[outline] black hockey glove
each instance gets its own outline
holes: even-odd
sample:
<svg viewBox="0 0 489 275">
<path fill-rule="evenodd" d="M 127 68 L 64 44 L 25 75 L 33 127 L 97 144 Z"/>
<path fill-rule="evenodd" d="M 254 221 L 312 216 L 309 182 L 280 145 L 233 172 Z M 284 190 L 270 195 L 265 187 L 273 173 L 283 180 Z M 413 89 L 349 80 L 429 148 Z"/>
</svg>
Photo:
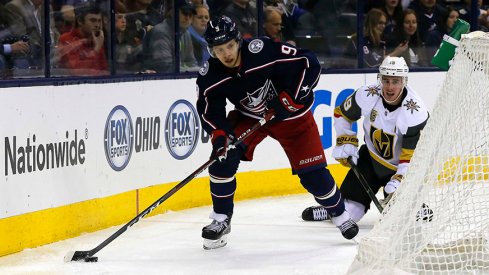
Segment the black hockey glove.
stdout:
<svg viewBox="0 0 489 275">
<path fill-rule="evenodd" d="M 299 103 L 295 102 L 287 92 L 283 91 L 278 94 L 278 96 L 269 101 L 267 105 L 268 109 L 273 109 L 275 113 L 274 120 L 279 121 L 283 120 L 289 117 L 294 113 L 304 107 L 304 105 Z"/>
<path fill-rule="evenodd" d="M 212 153 L 210 158 L 212 159 L 216 159 L 220 162 L 224 162 L 226 159 L 228 155 L 228 151 L 232 150 L 235 151 L 236 147 L 232 144 L 235 140 L 234 136 L 229 134 L 226 134 L 225 131 L 221 130 L 214 130 L 212 133 L 212 140 L 211 140 L 213 147 Z"/>
</svg>

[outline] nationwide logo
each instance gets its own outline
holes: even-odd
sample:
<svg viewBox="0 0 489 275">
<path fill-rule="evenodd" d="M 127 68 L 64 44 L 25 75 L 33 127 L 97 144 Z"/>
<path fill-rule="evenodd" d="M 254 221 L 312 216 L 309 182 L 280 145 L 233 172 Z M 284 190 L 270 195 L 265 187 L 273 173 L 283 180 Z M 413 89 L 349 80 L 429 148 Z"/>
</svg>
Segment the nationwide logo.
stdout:
<svg viewBox="0 0 489 275">
<path fill-rule="evenodd" d="M 165 127 L 166 145 L 171 155 L 178 160 L 183 160 L 192 154 L 197 144 L 199 135 L 200 123 L 199 118 L 195 109 L 191 103 L 185 100 L 177 100 L 170 108 L 166 116 Z"/>
<path fill-rule="evenodd" d="M 30 173 L 36 171 L 42 171 L 45 169 L 54 169 L 64 167 L 82 165 L 85 161 L 85 154 L 86 150 L 84 138 L 80 138 L 76 129 L 71 136 L 69 131 L 65 131 L 65 140 L 45 143 L 41 142 L 36 134 L 34 134 L 26 139 L 24 144 L 21 140 L 17 140 L 17 136 L 13 136 L 12 139 L 5 137 L 5 176 L 9 176 L 9 172 L 14 175 L 19 174 Z M 88 139 L 88 128 L 85 131 L 85 139 Z"/>
<path fill-rule="evenodd" d="M 123 105 L 118 105 L 112 109 L 108 117 L 105 125 L 104 136 L 105 154 L 111 168 L 116 171 L 122 171 L 127 165 L 131 157 L 134 140 L 133 128 L 130 115 L 127 109 Z"/>
</svg>

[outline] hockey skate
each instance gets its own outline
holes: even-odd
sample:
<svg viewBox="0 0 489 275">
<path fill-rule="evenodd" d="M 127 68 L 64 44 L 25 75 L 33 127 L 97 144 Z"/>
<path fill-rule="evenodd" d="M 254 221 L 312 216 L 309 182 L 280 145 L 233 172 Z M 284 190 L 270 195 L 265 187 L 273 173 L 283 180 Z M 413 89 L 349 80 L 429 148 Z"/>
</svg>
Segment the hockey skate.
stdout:
<svg viewBox="0 0 489 275">
<path fill-rule="evenodd" d="M 213 212 L 210 216 L 213 220 L 209 225 L 205 226 L 202 230 L 202 236 L 204 240 L 203 244 L 203 248 L 206 250 L 214 249 L 218 248 L 223 247 L 227 244 L 227 234 L 229 234 L 231 230 L 231 218 L 226 215 Z"/>
<path fill-rule="evenodd" d="M 331 217 L 331 220 L 337 227 L 341 232 L 344 238 L 348 239 L 348 240 L 352 239 L 358 234 L 359 230 L 359 228 L 357 224 L 350 217 L 349 212 L 345 211 L 339 216 L 335 217 Z"/>
<path fill-rule="evenodd" d="M 312 206 L 303 210 L 302 215 L 302 219 L 305 221 L 321 221 L 328 220 L 329 218 L 326 208 L 322 206 Z"/>
</svg>

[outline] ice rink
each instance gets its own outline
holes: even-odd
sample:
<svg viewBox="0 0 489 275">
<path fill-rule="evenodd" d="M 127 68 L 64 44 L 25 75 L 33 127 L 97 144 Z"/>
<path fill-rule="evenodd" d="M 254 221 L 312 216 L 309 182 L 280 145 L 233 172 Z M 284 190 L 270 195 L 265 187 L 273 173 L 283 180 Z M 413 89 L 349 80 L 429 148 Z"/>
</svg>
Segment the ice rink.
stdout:
<svg viewBox="0 0 489 275">
<path fill-rule="evenodd" d="M 338 229 L 331 222 L 304 222 L 300 217 L 302 210 L 306 207 L 314 204 L 312 197 L 306 194 L 267 198 L 236 202 L 231 231 L 227 246 L 214 250 L 206 250 L 202 249 L 201 228 L 210 222 L 208 216 L 211 210 L 211 206 L 200 207 L 176 212 L 171 212 L 143 219 L 95 255 L 99 257 L 99 263 L 64 262 L 63 258 L 68 251 L 93 249 L 121 227 L 117 226 L 71 239 L 20 252 L 0 258 L 0 274 L 10 275 L 15 274 L 138 274 L 142 275 L 155 274 L 333 274 L 345 274 L 356 253 L 357 246 L 355 242 L 344 239 Z M 370 230 L 380 214 L 373 207 L 359 224 L 360 232 L 356 238 L 357 242 Z"/>
</svg>

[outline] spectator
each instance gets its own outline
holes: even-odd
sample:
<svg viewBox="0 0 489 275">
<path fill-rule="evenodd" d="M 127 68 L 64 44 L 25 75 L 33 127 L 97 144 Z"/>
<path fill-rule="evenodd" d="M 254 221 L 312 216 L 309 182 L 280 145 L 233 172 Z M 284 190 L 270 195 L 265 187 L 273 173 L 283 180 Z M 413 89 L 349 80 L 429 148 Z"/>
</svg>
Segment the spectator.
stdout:
<svg viewBox="0 0 489 275">
<path fill-rule="evenodd" d="M 208 5 L 206 0 L 191 0 L 192 5 L 194 5 L 196 7 L 202 5 L 206 7 L 208 11 L 209 9 L 209 5 Z"/>
<path fill-rule="evenodd" d="M 446 17 L 447 11 L 446 9 L 436 2 L 436 0 L 420 0 L 418 1 L 413 1 L 410 6 L 415 10 L 418 21 L 418 29 L 421 41 L 425 46 L 428 57 L 432 57 L 436 52 L 438 48 L 440 43 L 435 41 L 433 35 L 437 35 L 437 32 L 441 29 L 440 22 Z"/>
<path fill-rule="evenodd" d="M 205 61 L 207 61 L 210 56 L 207 47 L 207 43 L 204 38 L 203 35 L 205 32 L 208 23 L 210 19 L 209 11 L 207 6 L 201 4 L 195 6 L 196 13 L 193 17 L 191 26 L 189 27 L 189 31 L 192 38 L 192 42 L 194 50 L 194 54 L 196 59 L 199 66 L 202 66 Z"/>
<path fill-rule="evenodd" d="M 460 16 L 458 11 L 451 7 L 447 7 L 447 13 L 443 16 L 441 22 L 440 20 L 439 30 L 442 35 L 445 34 L 449 34 L 452 30 L 457 20 Z"/>
<path fill-rule="evenodd" d="M 485 10 L 481 9 L 482 4 L 482 0 L 477 0 L 477 17 L 478 29 L 486 32 L 489 31 L 489 17 L 488 19 L 489 14 L 489 10 Z M 461 19 L 469 23 L 471 23 L 471 0 L 465 0 L 465 7 L 464 7 L 458 11 Z"/>
<path fill-rule="evenodd" d="M 433 56 L 435 52 L 434 49 L 437 49 L 440 45 L 443 39 L 443 35 L 449 35 L 455 23 L 459 17 L 459 14 L 457 10 L 451 7 L 447 7 L 447 12 L 441 19 L 436 30 L 433 31 L 428 37 L 426 43 L 427 47 L 430 49 L 429 56 Z"/>
<path fill-rule="evenodd" d="M 382 10 L 374 8 L 367 13 L 364 26 L 364 36 L 363 38 L 364 42 L 363 46 L 364 62 L 367 67 L 378 67 L 383 60 L 386 52 L 386 45 L 382 35 L 385 28 L 387 17 Z M 345 56 L 348 58 L 356 58 L 357 54 L 357 35 L 355 32 L 351 37 L 346 49 Z"/>
<path fill-rule="evenodd" d="M 390 35 L 395 31 L 397 25 L 401 20 L 402 22 L 403 13 L 403 9 L 400 0 L 382 0 L 383 4 L 381 8 L 382 12 L 383 10 L 387 17 L 387 22 L 384 31 L 384 37 Z"/>
<path fill-rule="evenodd" d="M 157 24 L 152 31 L 149 42 L 149 50 L 150 58 L 146 59 L 146 69 L 153 70 L 157 72 L 176 72 L 175 61 L 175 31 L 174 20 L 171 12 L 169 12 L 169 16 L 161 23 Z M 199 68 L 194 54 L 192 40 L 190 33 L 188 29 L 191 23 L 192 19 L 196 12 L 194 7 L 185 0 L 174 0 L 179 11 L 179 29 L 180 61 L 180 71 L 197 71 Z"/>
<path fill-rule="evenodd" d="M 73 5 L 62 5 L 59 11 L 54 15 L 55 26 L 60 33 L 64 33 L 69 31 L 74 27 L 75 23 L 75 9 Z"/>
<path fill-rule="evenodd" d="M 266 7 L 264 10 L 264 23 L 263 27 L 264 31 L 264 34 L 269 37 L 276 42 L 282 42 L 282 35 L 281 31 L 282 23 L 282 17 L 280 13 L 275 9 L 272 7 Z"/>
<path fill-rule="evenodd" d="M 409 6 L 409 8 L 414 10 L 416 14 L 418 21 L 418 29 L 422 44 L 426 42 L 428 34 L 436 29 L 439 21 L 442 16 L 447 12 L 441 5 L 437 4 L 436 0 L 419 0 L 417 1 L 413 1 Z"/>
<path fill-rule="evenodd" d="M 227 16 L 233 20 L 242 34 L 244 39 L 254 37 L 257 35 L 257 22 L 256 18 L 257 14 L 256 9 L 250 6 L 250 0 L 233 0 L 222 12 L 223 15 Z"/>
<path fill-rule="evenodd" d="M 105 48 L 105 36 L 102 27 L 102 11 L 97 5 L 87 5 L 77 9 L 76 23 L 75 28 L 68 32 L 61 35 L 59 42 L 57 55 L 59 59 L 59 67 L 67 69 L 71 75 L 104 75 L 108 73 L 108 66 Z"/>
<path fill-rule="evenodd" d="M 29 43 L 24 41 L 20 40 L 12 43 L 4 42 L 0 43 L 0 78 L 6 78 L 11 76 L 12 62 L 12 57 L 19 55 L 25 56 L 29 51 Z"/>
<path fill-rule="evenodd" d="M 208 0 L 206 1 L 209 6 L 209 8 L 213 15 L 220 15 L 226 7 L 232 3 L 232 0 Z"/>
<path fill-rule="evenodd" d="M 34 68 L 40 68 L 43 64 L 43 52 L 42 25 L 41 21 L 42 17 L 42 6 L 43 0 L 13 0 L 5 4 L 1 15 L 2 19 L 6 24 L 11 33 L 17 40 L 21 40 L 21 38 L 27 41 L 29 45 L 29 52 L 27 56 L 23 56 L 19 59 L 14 60 L 15 66 L 23 69 Z"/>
<path fill-rule="evenodd" d="M 142 44 L 136 44 L 134 40 L 128 35 L 127 28 L 127 22 L 125 13 L 116 13 L 115 20 L 116 37 L 115 58 L 116 64 L 116 68 L 119 73 L 129 73 L 138 72 L 142 69 L 141 64 L 138 59 L 142 50 Z M 121 8 L 118 9 L 121 11 Z"/>
<path fill-rule="evenodd" d="M 291 45 L 296 46 L 295 37 L 292 24 L 291 19 L 288 15 L 288 9 L 283 0 L 271 0 L 265 1 L 266 5 L 264 9 L 264 34 L 274 39 L 279 39 L 275 41 L 285 42 Z M 275 34 L 270 33 L 275 31 Z M 269 32 L 267 34 L 267 28 Z M 280 37 L 275 37 L 278 35 Z"/>
<path fill-rule="evenodd" d="M 142 45 L 144 40 L 147 39 L 146 34 L 157 24 L 162 22 L 165 17 L 162 10 L 155 8 L 152 4 L 152 0 L 131 0 L 127 2 L 127 13 L 126 17 L 127 25 L 127 32 L 129 37 L 134 40 L 134 43 Z"/>
<path fill-rule="evenodd" d="M 387 55 L 395 57 L 403 57 L 409 67 L 428 66 L 429 63 L 425 48 L 419 37 L 418 26 L 416 14 L 412 9 L 407 9 L 403 12 L 403 16 L 400 22 L 398 22 L 396 29 L 392 36 L 386 39 L 386 45 L 389 50 L 394 49 Z"/>
<path fill-rule="evenodd" d="M 326 31 L 327 27 L 325 26 L 333 27 L 333 29 L 337 29 L 338 15 L 341 13 L 340 8 L 343 4 L 337 4 L 342 0 L 324 1 L 311 0 L 313 1 L 306 1 L 303 3 L 298 5 L 299 9 L 293 7 L 286 9 L 294 13 L 289 12 L 294 30 L 295 34 L 308 35 L 322 31 Z"/>
</svg>

